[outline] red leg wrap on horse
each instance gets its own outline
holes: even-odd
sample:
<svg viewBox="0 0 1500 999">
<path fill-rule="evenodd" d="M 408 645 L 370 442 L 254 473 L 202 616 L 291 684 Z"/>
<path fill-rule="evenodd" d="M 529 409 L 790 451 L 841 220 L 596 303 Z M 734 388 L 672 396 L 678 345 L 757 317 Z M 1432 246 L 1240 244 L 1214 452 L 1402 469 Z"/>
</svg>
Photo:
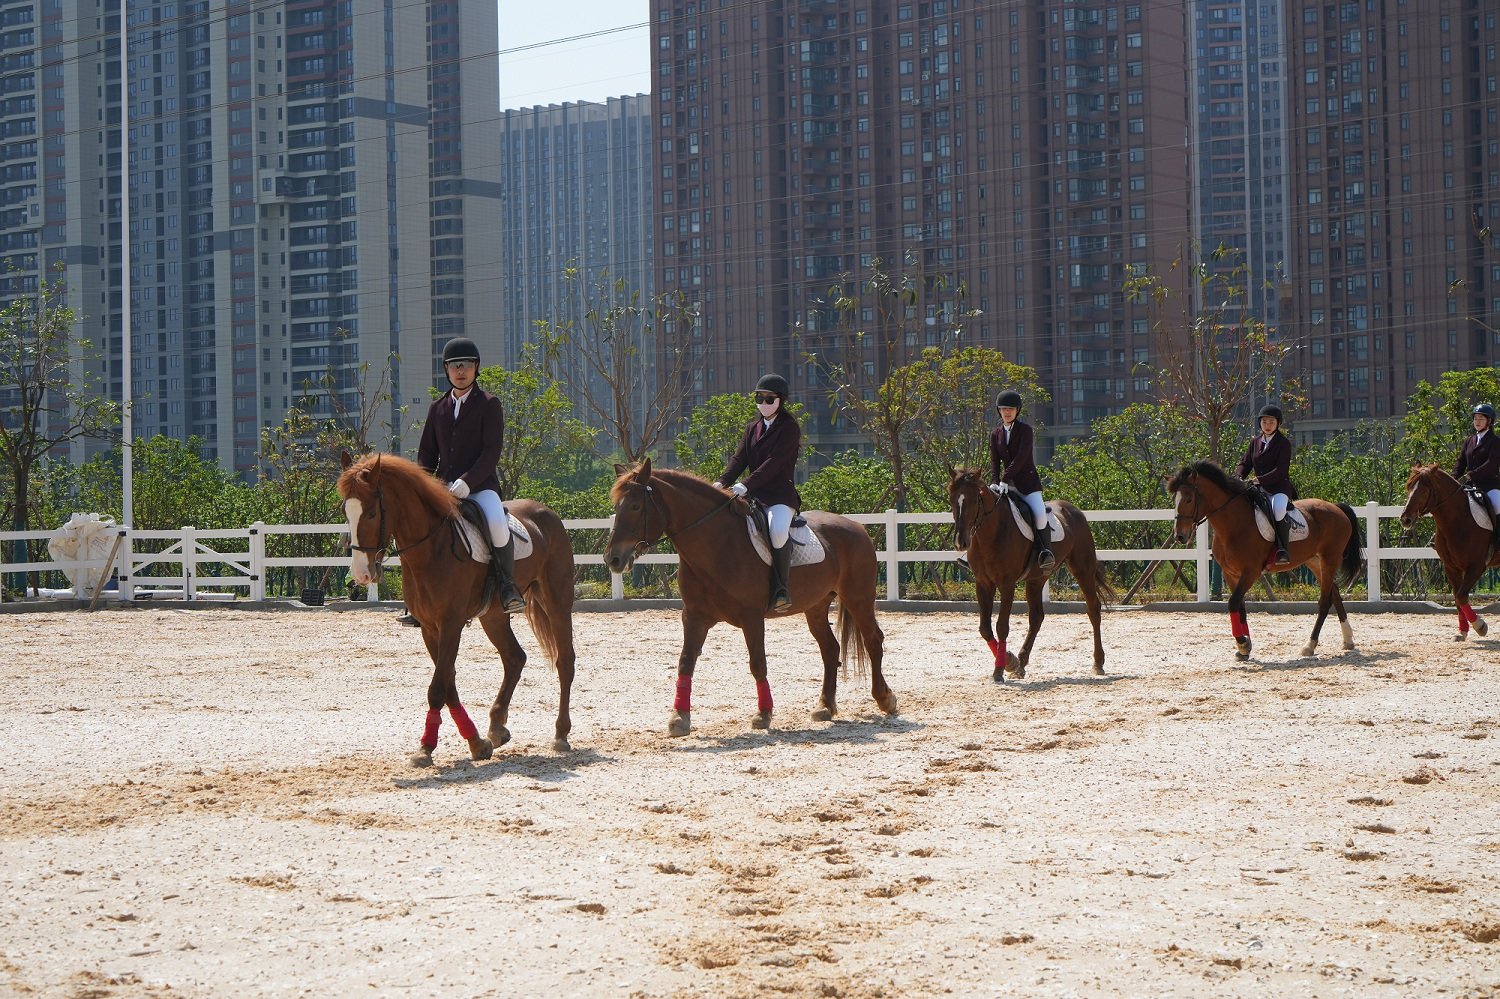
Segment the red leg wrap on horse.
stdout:
<svg viewBox="0 0 1500 999">
<path fill-rule="evenodd" d="M 1461 633 L 1467 633 L 1470 629 L 1470 621 L 1464 605 L 1458 605 L 1457 609 L 1459 620 L 1459 629 Z"/>
<path fill-rule="evenodd" d="M 1246 637 L 1250 634 L 1247 618 L 1243 612 L 1230 612 L 1232 636 L 1236 639 Z"/>
<path fill-rule="evenodd" d="M 1477 621 L 1478 616 L 1470 604 L 1464 604 L 1460 609 L 1470 623 Z"/>
<path fill-rule="evenodd" d="M 437 709 L 430 709 L 427 713 L 423 736 L 420 745 L 430 750 L 436 747 L 437 741 L 437 735 L 441 720 L 441 712 Z"/>
<path fill-rule="evenodd" d="M 771 692 L 768 681 L 764 680 L 756 681 L 758 709 L 760 712 L 768 714 L 772 712 L 773 708 L 773 704 Z"/>
<path fill-rule="evenodd" d="M 691 710 L 690 703 L 691 699 L 692 675 L 679 675 L 677 679 L 676 694 L 673 705 L 675 710 L 686 712 Z"/>
<path fill-rule="evenodd" d="M 467 740 L 472 740 L 477 737 L 477 729 L 461 703 L 449 706 L 450 714 L 461 737 Z"/>
</svg>

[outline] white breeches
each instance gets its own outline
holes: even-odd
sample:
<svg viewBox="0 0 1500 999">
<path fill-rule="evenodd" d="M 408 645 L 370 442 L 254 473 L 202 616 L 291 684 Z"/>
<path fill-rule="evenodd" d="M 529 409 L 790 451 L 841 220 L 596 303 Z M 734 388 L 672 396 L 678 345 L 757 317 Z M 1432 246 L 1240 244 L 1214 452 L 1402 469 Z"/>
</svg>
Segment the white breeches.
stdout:
<svg viewBox="0 0 1500 999">
<path fill-rule="evenodd" d="M 1493 513 L 1500 515 L 1500 489 L 1491 489 L 1486 492 L 1489 504 Z"/>
<path fill-rule="evenodd" d="M 470 498 L 476 502 L 484 512 L 488 527 L 492 544 L 497 547 L 503 547 L 510 539 L 507 514 L 503 503 L 497 492 L 490 490 L 485 490 L 471 494 Z"/>
<path fill-rule="evenodd" d="M 1272 511 L 1274 520 L 1278 522 L 1285 518 L 1286 513 L 1289 500 L 1287 495 L 1283 493 L 1272 493 L 1270 497 Z"/>
<path fill-rule="evenodd" d="M 787 505 L 778 504 L 767 507 L 766 512 L 769 525 L 771 548 L 780 548 L 787 544 L 792 520 L 794 515 L 793 509 Z"/>
<path fill-rule="evenodd" d="M 1037 491 L 1022 495 L 1031 510 L 1034 528 L 1041 529 L 1048 525 L 1042 491 Z"/>
</svg>

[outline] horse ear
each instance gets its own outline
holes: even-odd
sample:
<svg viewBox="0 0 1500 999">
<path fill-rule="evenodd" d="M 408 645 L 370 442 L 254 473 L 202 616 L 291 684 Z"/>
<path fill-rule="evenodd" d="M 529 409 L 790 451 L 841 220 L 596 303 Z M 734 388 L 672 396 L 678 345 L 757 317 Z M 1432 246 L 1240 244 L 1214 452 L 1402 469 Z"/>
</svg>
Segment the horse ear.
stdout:
<svg viewBox="0 0 1500 999">
<path fill-rule="evenodd" d="M 342 470 L 347 470 L 353 463 L 353 457 L 347 449 L 342 449 L 340 455 L 340 464 Z"/>
<path fill-rule="evenodd" d="M 951 461 L 946 462 L 946 466 L 950 479 L 951 480 L 957 477 L 957 473 Z"/>
<path fill-rule="evenodd" d="M 638 483 L 644 484 L 648 481 L 651 475 L 652 466 L 650 457 L 648 456 L 642 460 L 636 470 L 635 477 Z"/>
<path fill-rule="evenodd" d="M 621 476 L 631 471 L 630 467 L 621 463 L 615 463 L 612 465 L 617 476 Z"/>
</svg>

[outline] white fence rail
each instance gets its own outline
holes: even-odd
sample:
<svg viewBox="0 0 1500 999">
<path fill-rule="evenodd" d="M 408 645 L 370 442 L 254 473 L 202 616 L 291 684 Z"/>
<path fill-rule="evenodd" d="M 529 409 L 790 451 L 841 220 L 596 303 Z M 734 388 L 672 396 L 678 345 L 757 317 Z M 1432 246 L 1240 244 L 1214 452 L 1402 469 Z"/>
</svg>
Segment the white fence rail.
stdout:
<svg viewBox="0 0 1500 999">
<path fill-rule="evenodd" d="M 340 568 L 349 565 L 346 557 L 279 557 L 267 555 L 267 541 L 272 537 L 307 534 L 340 535 L 345 525 L 267 525 L 259 522 L 240 530 L 199 530 L 190 526 L 174 531 L 127 531 L 112 568 L 119 574 L 119 596 L 126 600 L 152 593 L 201 600 L 214 591 L 243 592 L 250 600 L 266 600 L 268 571 L 280 568 Z M 892 508 L 882 513 L 851 515 L 855 522 L 882 528 L 878 557 L 886 568 L 885 599 L 901 600 L 901 564 L 954 561 L 958 554 L 950 550 L 902 550 L 900 527 L 952 523 L 948 513 L 899 513 Z M 1399 516 L 1401 507 L 1370 503 L 1355 511 L 1365 521 L 1366 600 L 1382 600 L 1380 570 L 1384 562 L 1437 558 L 1431 547 L 1387 547 L 1381 543 L 1381 522 Z M 1210 555 L 1207 525 L 1199 526 L 1194 546 L 1132 549 L 1101 549 L 1098 554 L 1103 561 L 1184 561 L 1196 564 L 1196 600 L 1209 601 Z M 0 574 L 103 568 L 105 560 L 8 562 L 17 540 L 40 542 L 43 549 L 52 532 L 0 532 Z M 1137 521 L 1171 521 L 1172 510 L 1087 510 L 1090 524 Z M 569 531 L 610 529 L 613 518 L 565 520 Z M 676 553 L 641 555 L 636 564 L 677 564 Z M 602 553 L 578 552 L 574 559 L 581 566 L 603 566 Z M 625 599 L 622 575 L 611 575 L 611 594 L 614 599 Z M 137 550 L 138 543 L 157 544 L 167 543 L 160 551 Z M 368 587 L 368 600 L 379 600 L 378 586 Z M 386 564 L 399 565 L 399 557 Z"/>
</svg>

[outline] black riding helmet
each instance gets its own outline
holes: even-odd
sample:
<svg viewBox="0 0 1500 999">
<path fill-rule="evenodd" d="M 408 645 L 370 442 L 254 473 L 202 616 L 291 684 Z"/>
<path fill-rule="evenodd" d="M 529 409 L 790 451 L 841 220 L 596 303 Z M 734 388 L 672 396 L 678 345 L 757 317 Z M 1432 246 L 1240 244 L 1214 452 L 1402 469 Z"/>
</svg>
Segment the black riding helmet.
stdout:
<svg viewBox="0 0 1500 999">
<path fill-rule="evenodd" d="M 443 350 L 443 361 L 445 365 L 451 361 L 472 360 L 478 366 L 480 358 L 476 343 L 467 337 L 458 337 L 449 340 Z"/>
<path fill-rule="evenodd" d="M 995 402 L 995 408 L 998 410 L 1003 407 L 1010 407 L 1015 408 L 1018 412 L 1022 409 L 1023 399 L 1019 392 L 1012 390 L 1003 390 L 997 396 Z"/>
<path fill-rule="evenodd" d="M 754 392 L 771 392 L 775 394 L 785 403 L 789 397 L 789 385 L 786 379 L 779 374 L 769 373 L 762 376 L 756 384 Z"/>
<path fill-rule="evenodd" d="M 1486 403 L 1481 403 L 1473 408 L 1471 415 L 1484 415 L 1487 419 L 1487 429 L 1493 429 L 1496 418 L 1496 411 L 1494 407 Z"/>
<path fill-rule="evenodd" d="M 1269 404 L 1262 407 L 1257 417 L 1273 417 L 1276 421 L 1279 430 L 1284 420 L 1282 410 L 1273 404 Z"/>
</svg>

